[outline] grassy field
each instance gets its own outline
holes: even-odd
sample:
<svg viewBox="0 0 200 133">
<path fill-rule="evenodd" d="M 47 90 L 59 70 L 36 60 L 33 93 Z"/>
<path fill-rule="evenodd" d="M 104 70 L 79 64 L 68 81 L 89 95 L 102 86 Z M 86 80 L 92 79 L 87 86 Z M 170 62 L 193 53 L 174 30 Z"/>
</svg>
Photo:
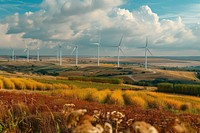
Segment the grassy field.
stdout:
<svg viewBox="0 0 200 133">
<path fill-rule="evenodd" d="M 44 83 L 51 83 L 49 84 L 56 83 L 54 84 L 59 83 L 64 84 L 72 86 L 75 86 L 79 88 L 95 88 L 99 90 L 108 89 L 108 88 L 112 90 L 119 89 L 134 89 L 132 90 L 136 89 L 140 90 L 147 89 L 141 86 L 128 85 L 122 84 L 117 84 L 101 83 L 92 82 L 78 81 L 73 81 L 65 79 L 55 79 L 39 78 L 33 78 L 37 81 Z"/>
<path fill-rule="evenodd" d="M 134 88 L 135 86 L 129 86 L 121 84 L 116 84 L 96 83 L 92 82 L 74 81 L 70 81 L 65 78 L 53 79 L 50 77 L 43 77 L 31 79 L 27 78 L 13 78 L 0 76 L 0 85 L 1 89 L 14 90 L 30 90 L 34 91 L 38 90 L 42 93 L 54 96 L 60 96 L 72 99 L 77 99 L 97 102 L 102 103 L 121 105 L 121 106 L 126 105 L 131 105 L 145 109 L 152 108 L 166 110 L 182 112 L 196 113 L 200 112 L 200 98 L 196 97 L 176 95 L 171 95 L 167 94 L 148 91 L 132 91 L 134 90 L 143 88 Z"/>
</svg>

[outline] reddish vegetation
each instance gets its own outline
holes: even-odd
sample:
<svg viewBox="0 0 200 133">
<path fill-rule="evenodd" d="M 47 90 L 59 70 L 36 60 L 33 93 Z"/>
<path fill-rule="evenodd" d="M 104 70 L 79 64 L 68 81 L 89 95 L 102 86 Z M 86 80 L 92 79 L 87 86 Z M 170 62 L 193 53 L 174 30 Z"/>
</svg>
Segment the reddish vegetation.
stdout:
<svg viewBox="0 0 200 133">
<path fill-rule="evenodd" d="M 116 110 L 117 111 L 123 112 L 126 116 L 123 122 L 123 126 L 119 128 L 123 131 L 123 130 L 127 129 L 127 124 L 125 123 L 128 119 L 132 119 L 135 121 L 143 121 L 147 122 L 151 124 L 158 129 L 159 132 L 165 132 L 165 131 L 173 122 L 176 117 L 180 119 L 184 122 L 189 123 L 191 127 L 199 132 L 200 132 L 200 115 L 188 114 L 182 114 L 178 115 L 161 110 L 146 110 L 138 108 L 134 108 L 134 106 L 121 106 L 111 105 L 105 104 L 107 105 L 100 104 L 93 102 L 82 101 L 78 100 L 74 100 L 56 96 L 50 96 L 34 93 L 16 92 L 4 91 L 0 91 L 0 102 L 7 106 L 10 106 L 16 103 L 24 102 L 25 103 L 29 105 L 30 111 L 34 111 L 36 107 L 38 112 L 48 112 L 50 108 L 51 112 L 59 112 L 63 109 L 63 105 L 67 103 L 71 103 L 75 104 L 77 109 L 86 109 L 88 110 L 88 114 L 93 114 L 94 109 L 95 110 L 100 110 L 103 112 L 112 111 Z"/>
</svg>

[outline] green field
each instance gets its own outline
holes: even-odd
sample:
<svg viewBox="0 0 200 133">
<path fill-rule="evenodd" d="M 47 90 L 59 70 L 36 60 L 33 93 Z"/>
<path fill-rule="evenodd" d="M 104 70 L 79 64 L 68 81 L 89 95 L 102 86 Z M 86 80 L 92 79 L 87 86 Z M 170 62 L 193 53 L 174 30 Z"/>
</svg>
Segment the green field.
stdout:
<svg viewBox="0 0 200 133">
<path fill-rule="evenodd" d="M 139 86 L 138 87 L 138 88 L 135 86 L 126 85 L 122 84 L 117 84 L 101 83 L 92 82 L 78 81 L 73 81 L 65 79 L 61 80 L 62 79 L 55 79 L 39 78 L 34 78 L 34 80 L 44 83 L 51 83 L 49 84 L 55 83 L 59 83 L 66 84 L 71 86 L 75 86 L 79 88 L 95 88 L 99 90 L 108 89 L 108 88 L 112 90 L 119 89 L 139 89 L 144 88 Z"/>
</svg>

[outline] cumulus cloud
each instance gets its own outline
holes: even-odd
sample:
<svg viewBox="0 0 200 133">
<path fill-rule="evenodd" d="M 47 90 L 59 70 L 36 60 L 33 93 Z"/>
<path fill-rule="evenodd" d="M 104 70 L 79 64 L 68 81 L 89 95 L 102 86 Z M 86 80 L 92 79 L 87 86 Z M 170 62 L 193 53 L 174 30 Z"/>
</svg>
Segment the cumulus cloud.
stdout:
<svg viewBox="0 0 200 133">
<path fill-rule="evenodd" d="M 19 45 L 22 44 L 22 37 L 24 33 L 16 34 L 11 34 L 13 35 L 7 34 L 6 34 L 8 30 L 9 27 L 8 24 L 0 24 L 0 33 L 1 39 L 0 44 L 1 48 L 18 48 L 22 47 Z"/>
<path fill-rule="evenodd" d="M 152 46 L 157 47 L 165 47 L 169 46 L 180 47 L 188 47 L 189 43 L 195 44 L 198 40 L 200 33 L 200 29 L 198 25 L 194 28 L 190 28 L 185 25 L 182 20 L 181 17 L 177 17 L 177 20 L 170 20 L 160 19 L 158 15 L 152 11 L 149 6 L 143 6 L 138 9 L 131 12 L 131 11 L 124 9 L 119 8 L 119 6 L 124 4 L 124 0 L 44 0 L 41 5 L 42 10 L 35 12 L 28 12 L 24 14 L 15 14 L 6 18 L 2 25 L 9 27 L 7 31 L 0 30 L 2 35 L 9 42 L 9 37 L 13 40 L 20 40 L 16 42 L 16 46 L 21 44 L 20 37 L 40 40 L 40 44 L 44 44 L 52 48 L 55 46 L 57 41 L 65 42 L 69 42 L 74 41 L 86 47 L 90 47 L 91 38 L 96 38 L 93 36 L 98 36 L 100 30 L 102 41 L 102 45 L 115 45 L 118 43 L 119 39 L 122 34 L 124 35 L 124 40 L 123 44 L 127 47 L 132 48 L 139 46 L 144 45 L 146 36 L 150 37 L 150 42 Z"/>
</svg>

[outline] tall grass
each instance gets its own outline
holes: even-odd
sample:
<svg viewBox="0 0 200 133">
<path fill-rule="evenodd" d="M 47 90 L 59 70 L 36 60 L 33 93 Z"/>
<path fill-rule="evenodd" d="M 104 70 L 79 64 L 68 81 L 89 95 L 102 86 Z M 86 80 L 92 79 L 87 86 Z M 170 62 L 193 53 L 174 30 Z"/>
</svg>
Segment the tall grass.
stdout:
<svg viewBox="0 0 200 133">
<path fill-rule="evenodd" d="M 36 85 L 37 82 L 33 80 L 29 79 L 25 79 L 21 78 L 21 81 L 24 82 L 25 86 L 26 84 L 26 89 L 29 90 L 36 90 L 37 86 Z"/>
<path fill-rule="evenodd" d="M 106 90 L 97 91 L 91 95 L 91 100 L 97 102 L 102 103 L 106 103 L 111 94 L 111 91 L 108 89 L 104 89 Z"/>
<path fill-rule="evenodd" d="M 3 89 L 4 87 L 3 81 L 0 79 L 0 89 Z"/>
<path fill-rule="evenodd" d="M 125 104 L 123 96 L 123 92 L 120 90 L 117 90 L 113 91 L 110 97 L 108 102 L 112 104 L 123 105 Z"/>
<path fill-rule="evenodd" d="M 17 78 L 10 78 L 10 80 L 14 83 L 15 87 L 15 89 L 22 90 L 26 90 L 26 85 L 21 79 Z"/>
<path fill-rule="evenodd" d="M 4 78 L 2 79 L 4 86 L 4 88 L 7 89 L 15 89 L 15 86 L 13 82 L 8 78 Z"/>
<path fill-rule="evenodd" d="M 141 97 L 138 96 L 136 92 L 130 91 L 126 91 L 124 95 L 124 98 L 126 102 L 126 104 L 130 105 L 134 105 L 136 107 L 146 108 L 147 104 L 145 100 Z"/>
<path fill-rule="evenodd" d="M 183 103 L 180 101 L 179 101 L 172 99 L 167 98 L 163 98 L 162 100 L 165 104 L 168 109 L 178 110 L 182 109 L 180 108 Z"/>
</svg>

